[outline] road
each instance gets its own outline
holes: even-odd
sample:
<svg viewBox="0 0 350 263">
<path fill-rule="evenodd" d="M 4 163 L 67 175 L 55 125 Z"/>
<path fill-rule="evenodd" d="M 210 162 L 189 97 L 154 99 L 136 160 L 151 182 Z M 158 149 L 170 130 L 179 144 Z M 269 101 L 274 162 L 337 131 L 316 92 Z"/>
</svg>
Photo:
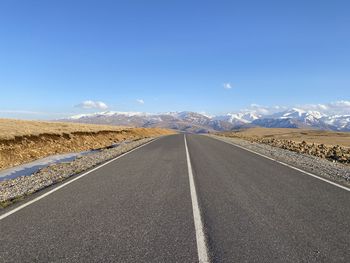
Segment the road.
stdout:
<svg viewBox="0 0 350 263">
<path fill-rule="evenodd" d="M 198 248 L 198 226 L 195 222 L 195 205 L 199 208 L 207 252 L 211 262 L 350 262 L 350 192 L 260 156 L 215 139 L 198 135 L 186 135 L 191 169 L 188 164 L 184 136 L 180 134 L 161 138 L 122 157 L 96 170 L 0 220 L 0 262 L 197 262 L 201 252 Z M 195 189 L 191 188 L 188 169 L 192 172 Z M 194 202 L 193 192 L 198 200 Z M 1 213 L 8 213 L 12 208 Z"/>
</svg>

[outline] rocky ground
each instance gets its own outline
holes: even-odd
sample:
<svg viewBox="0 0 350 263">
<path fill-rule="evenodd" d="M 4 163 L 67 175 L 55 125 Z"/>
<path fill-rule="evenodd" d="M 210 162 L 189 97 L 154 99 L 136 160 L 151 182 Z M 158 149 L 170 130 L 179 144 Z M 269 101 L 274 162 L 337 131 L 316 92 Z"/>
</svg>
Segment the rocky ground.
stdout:
<svg viewBox="0 0 350 263">
<path fill-rule="evenodd" d="M 298 143 L 290 141 L 276 140 L 272 139 L 268 141 L 260 139 L 249 140 L 240 138 L 211 135 L 216 138 L 224 141 L 239 145 L 246 148 L 275 159 L 323 177 L 340 183 L 344 185 L 350 186 L 350 174 L 349 155 L 349 151 L 339 146 L 330 147 L 323 145 L 308 144 L 307 142 Z"/>
<path fill-rule="evenodd" d="M 290 140 L 284 140 L 272 138 L 243 138 L 246 140 L 253 142 L 261 143 L 288 150 L 300 153 L 311 155 L 318 157 L 336 161 L 342 163 L 350 163 L 350 149 L 338 145 L 332 146 L 328 146 L 324 144 L 307 143 L 307 141 L 297 142 Z"/>
<path fill-rule="evenodd" d="M 71 162 L 66 163 L 54 164 L 42 169 L 30 176 L 23 176 L 13 179 L 0 182 L 0 207 L 5 207 L 17 200 L 61 181 L 74 175 L 89 169 L 95 166 L 120 155 L 154 139 L 151 138 L 146 138 L 126 143 L 123 143 L 114 148 L 104 149 L 98 152 L 78 158 Z"/>
</svg>

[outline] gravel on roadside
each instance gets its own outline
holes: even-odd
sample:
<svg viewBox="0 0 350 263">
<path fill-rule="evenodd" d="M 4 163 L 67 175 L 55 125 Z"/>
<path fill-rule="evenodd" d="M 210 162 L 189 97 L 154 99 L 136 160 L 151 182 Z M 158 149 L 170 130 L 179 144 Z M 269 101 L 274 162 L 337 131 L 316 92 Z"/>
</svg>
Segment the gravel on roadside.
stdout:
<svg viewBox="0 0 350 263">
<path fill-rule="evenodd" d="M 277 160 L 322 177 L 339 183 L 346 186 L 350 186 L 350 166 L 336 162 L 310 155 L 299 153 L 284 149 L 264 144 L 253 142 L 248 141 L 243 139 L 228 137 L 213 135 L 208 135 L 215 138 L 226 142 L 235 144 Z"/>
<path fill-rule="evenodd" d="M 146 138 L 126 143 L 122 143 L 118 146 L 114 148 L 107 148 L 95 153 L 80 157 L 71 162 L 54 164 L 44 168 L 29 176 L 23 176 L 0 182 L 0 208 L 5 207 L 20 198 L 38 191 L 61 181 L 72 176 L 94 167 L 100 164 L 116 157 L 154 139 L 155 138 Z"/>
</svg>

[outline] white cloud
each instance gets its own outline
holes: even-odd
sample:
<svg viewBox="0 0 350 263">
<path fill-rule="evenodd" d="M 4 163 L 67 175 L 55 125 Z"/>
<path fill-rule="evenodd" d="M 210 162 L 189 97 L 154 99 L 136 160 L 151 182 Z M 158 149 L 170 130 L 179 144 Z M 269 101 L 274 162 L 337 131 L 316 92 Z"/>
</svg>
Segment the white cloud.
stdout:
<svg viewBox="0 0 350 263">
<path fill-rule="evenodd" d="M 144 104 L 145 103 L 143 99 L 137 99 L 136 101 L 140 104 Z"/>
<path fill-rule="evenodd" d="M 107 104 L 103 103 L 105 102 L 98 101 L 87 100 L 75 106 L 77 107 L 85 109 L 97 109 L 104 110 L 108 108 Z"/>
<path fill-rule="evenodd" d="M 242 110 L 242 112 L 252 112 L 256 113 L 260 115 L 269 115 L 278 112 L 283 111 L 287 109 L 287 107 L 283 106 L 277 106 L 279 105 L 273 106 L 265 106 L 253 103 L 247 108 Z"/>
<path fill-rule="evenodd" d="M 224 89 L 232 89 L 232 87 L 231 83 L 224 83 L 223 85 Z"/>
<path fill-rule="evenodd" d="M 287 110 L 294 107 L 300 109 L 307 111 L 317 111 L 324 114 L 329 115 L 350 115 L 350 101 L 344 100 L 341 100 L 323 104 L 306 104 L 287 106 L 282 106 L 278 105 L 272 106 L 265 106 L 253 103 L 248 107 L 239 112 L 254 112 L 263 115 L 268 115 Z"/>
<path fill-rule="evenodd" d="M 302 109 L 307 110 L 313 110 L 318 111 L 325 114 L 333 115 L 337 114 L 338 115 L 350 115 L 350 101 L 344 100 L 338 100 L 340 101 L 336 101 L 324 104 L 310 104 L 302 105 L 298 106 Z"/>
</svg>

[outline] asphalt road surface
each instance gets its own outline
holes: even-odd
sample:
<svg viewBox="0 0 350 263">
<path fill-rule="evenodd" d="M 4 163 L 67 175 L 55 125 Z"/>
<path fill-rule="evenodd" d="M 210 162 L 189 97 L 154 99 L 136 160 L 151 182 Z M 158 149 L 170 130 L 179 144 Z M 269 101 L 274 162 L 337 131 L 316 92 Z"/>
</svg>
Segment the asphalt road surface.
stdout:
<svg viewBox="0 0 350 263">
<path fill-rule="evenodd" d="M 180 134 L 161 138 L 122 157 L 92 172 L 0 220 L 0 262 L 197 262 L 202 259 L 198 231 L 203 230 L 206 254 L 212 262 L 350 262 L 350 192 L 252 153 L 215 139 L 198 135 L 186 135 L 190 166 L 187 159 L 184 135 Z M 199 219 L 204 229 L 199 229 L 196 223 L 196 208 L 200 210 Z M 5 215 L 17 206 L 13 206 L 0 213 Z M 190 185 L 191 169 L 195 187 Z M 193 193 L 198 200 L 196 204 Z"/>
</svg>

